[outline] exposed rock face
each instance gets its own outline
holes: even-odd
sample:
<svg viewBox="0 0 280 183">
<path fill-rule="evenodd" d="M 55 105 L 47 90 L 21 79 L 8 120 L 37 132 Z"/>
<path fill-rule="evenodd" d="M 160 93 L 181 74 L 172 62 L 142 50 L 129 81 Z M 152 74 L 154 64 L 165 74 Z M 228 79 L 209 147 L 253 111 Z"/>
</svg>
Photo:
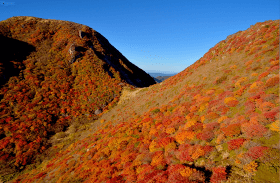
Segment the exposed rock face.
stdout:
<svg viewBox="0 0 280 183">
<path fill-rule="evenodd" d="M 83 34 L 82 30 L 79 30 L 79 37 L 82 38 L 84 37 L 84 32 Z"/>
<path fill-rule="evenodd" d="M 100 114 L 102 111 L 99 109 L 98 108 L 95 112 L 96 115 Z"/>
<path fill-rule="evenodd" d="M 74 43 L 70 46 L 69 50 L 69 54 L 72 55 L 75 53 L 75 44 Z"/>
</svg>

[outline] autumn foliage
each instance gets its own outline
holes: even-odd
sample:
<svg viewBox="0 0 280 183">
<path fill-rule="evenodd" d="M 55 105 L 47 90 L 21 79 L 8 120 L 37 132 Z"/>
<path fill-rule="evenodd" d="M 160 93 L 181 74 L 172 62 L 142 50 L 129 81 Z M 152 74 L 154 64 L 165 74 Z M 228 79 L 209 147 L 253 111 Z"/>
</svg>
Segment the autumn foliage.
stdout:
<svg viewBox="0 0 280 183">
<path fill-rule="evenodd" d="M 68 29 L 66 24 L 60 28 L 46 29 L 36 27 L 32 21 L 25 26 L 34 28 L 25 41 L 35 46 L 50 36 L 55 40 L 50 45 L 46 60 L 36 54 L 23 61 L 23 78 L 13 77 L 1 88 L 0 151 L 0 161 L 14 164 L 20 169 L 24 165 L 33 165 L 20 174 L 10 176 L 2 175 L 1 179 L 13 182 L 124 182 L 227 182 L 274 182 L 271 177 L 264 179 L 262 174 L 279 175 L 279 159 L 275 154 L 279 153 L 279 55 L 279 21 L 268 21 L 251 26 L 248 30 L 240 31 L 215 45 L 201 58 L 183 71 L 161 83 L 140 90 L 134 97 L 129 99 L 123 104 L 113 105 L 118 101 L 124 80 L 119 72 L 99 58 L 110 52 L 103 49 L 97 38 L 93 40 L 96 53 L 89 50 L 86 42 L 73 32 L 67 33 Z M 73 126 L 71 122 L 85 117 L 93 126 L 83 132 L 83 136 L 66 145 L 61 143 L 57 145 L 47 144 L 49 137 Z M 81 48 L 77 61 L 67 66 L 69 45 L 68 41 L 73 39 Z M 12 31 L 17 39 L 23 40 L 22 32 L 28 33 L 29 28 L 22 29 L 18 21 L 8 22 L 2 24 Z M 35 163 L 33 157 L 45 152 L 51 153 L 43 162 Z M 100 114 L 94 114 L 97 109 L 101 110 Z M 239 58 L 238 60 L 228 61 L 233 58 Z M 79 126 L 87 126 L 86 122 Z M 77 134 L 73 132 L 69 136 Z"/>
<path fill-rule="evenodd" d="M 46 143 L 49 137 L 64 130 L 77 118 L 84 118 L 93 119 L 98 117 L 95 111 L 98 110 L 105 111 L 116 103 L 122 89 L 121 82 L 126 83 L 119 72 L 102 60 L 98 52 L 101 48 L 101 43 L 97 41 L 97 35 L 99 40 L 103 39 L 98 33 L 89 28 L 69 22 L 47 21 L 49 23 L 42 23 L 40 18 L 15 17 L 1 22 L 1 36 L 7 36 L 3 41 L 9 38 L 6 43 L 11 40 L 18 40 L 18 42 L 26 42 L 26 46 L 21 48 L 13 47 L 15 53 L 20 49 L 24 54 L 28 45 L 32 45 L 37 50 L 26 56 L 26 59 L 12 57 L 8 60 L 1 61 L 1 80 L 8 79 L 4 85 L 0 89 L 1 98 L 0 123 L 1 127 L 0 134 L 0 157 L 5 156 L 5 160 L 15 159 L 14 163 L 17 167 L 30 163 L 35 156 L 43 152 L 50 144 Z M 15 71 L 5 66 L 12 63 L 16 65 L 20 64 L 21 71 L 19 75 L 8 78 L 10 73 Z M 73 58 L 68 51 L 72 44 L 76 45 Z M 79 29 L 84 30 L 87 36 L 81 39 L 78 33 Z M 11 37 L 4 32 L 8 30 L 11 32 Z M 90 46 L 90 42 L 94 42 L 94 47 Z M 11 60 L 16 58 L 17 62 Z"/>
<path fill-rule="evenodd" d="M 242 147 L 243 142 L 244 144 L 245 139 L 241 138 L 237 138 L 239 139 L 234 139 L 229 141 L 228 143 L 227 141 L 228 147 L 228 149 L 231 150 L 238 149 L 241 145 Z"/>
</svg>

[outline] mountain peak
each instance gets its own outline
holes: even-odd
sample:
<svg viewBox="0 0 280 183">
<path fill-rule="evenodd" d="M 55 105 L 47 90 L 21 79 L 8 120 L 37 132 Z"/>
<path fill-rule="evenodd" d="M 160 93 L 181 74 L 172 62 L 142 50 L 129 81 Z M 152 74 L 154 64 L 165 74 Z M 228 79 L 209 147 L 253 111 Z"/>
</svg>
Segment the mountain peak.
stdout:
<svg viewBox="0 0 280 183">
<path fill-rule="evenodd" d="M 65 131 L 67 127 L 79 121 L 86 123 L 96 119 L 117 104 L 123 87 L 133 88 L 138 87 L 147 87 L 156 83 L 153 78 L 129 61 L 98 32 L 87 26 L 67 21 L 55 20 L 49 20 L 33 17 L 23 16 L 19 17 L 13 17 L 0 22 L 0 36 L 1 44 L 0 49 L 3 56 L 0 63 L 0 104 L 1 108 L 0 131 L 0 142 L 6 143 L 0 147 L 0 156 L 5 166 L 7 170 L 19 169 L 34 160 L 35 155 L 51 146 L 50 139 L 53 135 Z M 9 166 L 9 161 L 14 161 L 13 165 Z"/>
</svg>

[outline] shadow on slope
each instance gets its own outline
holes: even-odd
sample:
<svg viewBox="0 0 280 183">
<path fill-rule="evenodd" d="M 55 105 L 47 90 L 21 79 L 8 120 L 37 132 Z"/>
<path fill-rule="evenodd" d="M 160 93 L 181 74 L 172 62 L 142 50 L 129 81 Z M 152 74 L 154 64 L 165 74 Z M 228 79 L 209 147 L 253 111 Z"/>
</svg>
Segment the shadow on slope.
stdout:
<svg viewBox="0 0 280 183">
<path fill-rule="evenodd" d="M 0 69 L 0 87 L 6 83 L 9 79 L 10 77 L 14 76 L 18 76 L 23 67 L 22 61 L 25 60 L 30 53 L 36 50 L 35 47 L 25 42 L 21 41 L 11 38 L 6 37 L 2 35 L 0 35 L 0 43 L 1 57 L 0 64 L 1 62 Z"/>
</svg>

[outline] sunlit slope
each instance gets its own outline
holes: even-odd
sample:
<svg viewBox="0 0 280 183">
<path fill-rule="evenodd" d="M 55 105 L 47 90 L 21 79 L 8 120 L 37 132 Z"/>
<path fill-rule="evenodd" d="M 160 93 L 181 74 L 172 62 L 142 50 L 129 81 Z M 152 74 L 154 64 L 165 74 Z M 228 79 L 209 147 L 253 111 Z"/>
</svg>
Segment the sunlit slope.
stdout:
<svg viewBox="0 0 280 183">
<path fill-rule="evenodd" d="M 126 96 L 122 102 L 101 117 L 89 131 L 87 137 L 74 143 L 66 149 L 55 154 L 52 159 L 44 161 L 40 166 L 18 177 L 14 182 L 68 182 L 168 182 L 172 183 L 177 182 L 279 182 L 279 163 L 280 159 L 279 126 L 279 20 L 258 23 L 247 30 L 239 32 L 230 36 L 225 40 L 220 42 L 208 51 L 203 57 L 180 73 L 156 85 L 136 91 L 126 91 Z"/>
<path fill-rule="evenodd" d="M 145 87 L 156 83 L 149 75 L 131 63 L 100 34 L 87 26 L 66 21 L 50 20 L 32 17 L 13 17 L 0 22 L 0 40 L 1 44 L 0 75 L 0 169 L 0 175 L 10 173 L 16 170 L 23 169 L 29 164 L 33 164 L 36 156 L 42 153 L 53 144 L 48 141 L 51 136 L 64 130 L 71 124 L 81 120 L 85 123 L 92 122 L 117 103 L 123 86 L 132 87 Z"/>
</svg>

